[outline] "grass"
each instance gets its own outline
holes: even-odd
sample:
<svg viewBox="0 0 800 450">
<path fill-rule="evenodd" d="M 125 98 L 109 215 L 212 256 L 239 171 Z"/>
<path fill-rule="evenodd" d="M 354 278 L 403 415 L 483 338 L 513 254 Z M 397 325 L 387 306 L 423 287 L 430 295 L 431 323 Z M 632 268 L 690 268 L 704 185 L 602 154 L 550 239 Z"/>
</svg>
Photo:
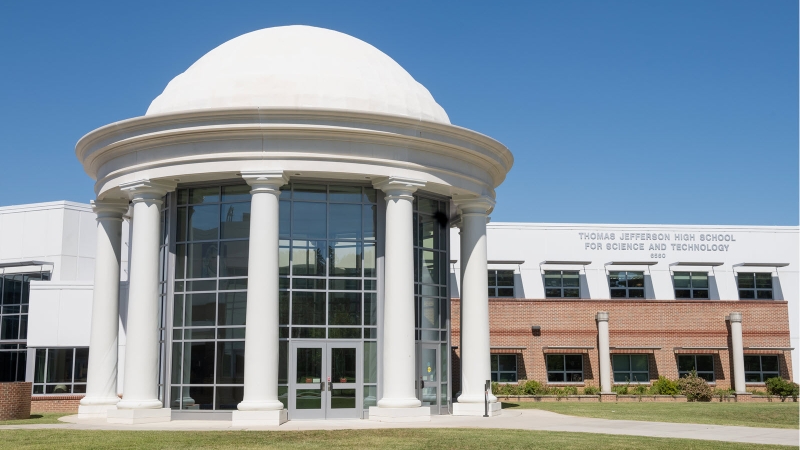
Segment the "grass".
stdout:
<svg viewBox="0 0 800 450">
<path fill-rule="evenodd" d="M 427 450 L 442 449 L 530 448 L 547 449 L 583 448 L 595 450 L 608 449 L 671 449 L 678 448 L 704 450 L 731 449 L 784 449 L 788 447 L 730 443 L 710 441 L 558 432 L 482 429 L 380 429 L 373 430 L 298 431 L 282 432 L 231 431 L 227 432 L 80 431 L 76 430 L 3 430 L 0 448 L 29 449 L 56 448 L 60 450 L 104 448 L 127 449 L 137 448 L 160 449 L 213 449 L 292 448 L 316 449 L 389 448 L 400 449 L 423 448 Z"/>
<path fill-rule="evenodd" d="M 800 418 L 798 403 L 724 403 L 718 402 L 700 403 L 696 402 L 688 403 L 630 402 L 609 403 L 542 402 L 521 402 L 517 403 L 503 403 L 503 408 L 541 409 L 567 415 L 608 419 L 685 423 L 692 423 L 757 427 L 798 429 Z"/>
<path fill-rule="evenodd" d="M 63 423 L 58 421 L 58 418 L 73 414 L 75 413 L 38 413 L 36 414 L 31 414 L 30 418 L 28 419 L 0 421 L 0 425 L 18 425 L 41 424 L 50 424 Z"/>
</svg>

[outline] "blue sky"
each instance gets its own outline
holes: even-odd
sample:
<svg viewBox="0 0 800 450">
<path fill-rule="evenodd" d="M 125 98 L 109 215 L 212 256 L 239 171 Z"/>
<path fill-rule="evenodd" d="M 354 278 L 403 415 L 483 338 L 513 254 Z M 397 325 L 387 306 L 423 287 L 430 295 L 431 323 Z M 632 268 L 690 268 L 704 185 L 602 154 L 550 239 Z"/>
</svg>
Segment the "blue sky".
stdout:
<svg viewBox="0 0 800 450">
<path fill-rule="evenodd" d="M 296 1 L 154 2 L 1 2 L 0 14 L 0 205 L 58 200 L 87 201 L 93 198 L 93 184 L 74 157 L 74 145 L 83 134 L 110 122 L 142 115 L 167 83 L 210 49 L 243 33 L 270 26 L 305 24 L 334 29 L 367 41 L 392 57 L 432 92 L 454 123 L 484 133 L 504 143 L 515 154 L 516 164 L 499 190 L 493 221 L 798 225 L 798 7 L 796 1 L 660 1 L 378 2 L 310 2 Z"/>
</svg>

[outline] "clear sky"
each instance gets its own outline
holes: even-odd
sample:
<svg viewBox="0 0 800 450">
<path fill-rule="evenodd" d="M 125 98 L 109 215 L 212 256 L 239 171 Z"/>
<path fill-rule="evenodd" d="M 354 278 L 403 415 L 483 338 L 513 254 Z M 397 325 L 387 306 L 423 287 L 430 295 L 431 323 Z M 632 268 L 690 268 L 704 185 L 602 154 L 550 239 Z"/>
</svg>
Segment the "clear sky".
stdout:
<svg viewBox="0 0 800 450">
<path fill-rule="evenodd" d="M 0 1 L 0 205 L 60 200 L 87 202 L 94 197 L 93 184 L 74 156 L 74 145 L 83 134 L 111 122 L 141 115 L 171 79 L 217 45 L 249 31 L 278 25 L 304 24 L 334 29 L 365 40 L 392 57 L 419 81 L 447 111 L 453 123 L 484 133 L 506 144 L 516 157 L 515 165 L 500 189 L 493 221 L 798 225 L 798 6 L 795 0 L 745 1 L 726 0 L 449 2 L 415 1 L 261 1 L 175 2 L 138 0 L 134 2 Z"/>
</svg>

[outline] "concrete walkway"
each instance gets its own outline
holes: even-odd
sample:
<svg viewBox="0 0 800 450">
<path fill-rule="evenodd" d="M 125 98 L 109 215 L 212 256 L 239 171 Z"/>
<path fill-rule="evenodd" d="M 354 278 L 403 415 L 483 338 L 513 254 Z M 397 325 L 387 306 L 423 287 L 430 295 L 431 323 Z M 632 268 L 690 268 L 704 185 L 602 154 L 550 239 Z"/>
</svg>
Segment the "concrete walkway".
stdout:
<svg viewBox="0 0 800 450">
<path fill-rule="evenodd" d="M 503 415 L 489 418 L 476 417 L 433 416 L 431 422 L 419 423 L 383 423 L 357 419 L 343 420 L 294 420 L 277 427 L 233 427 L 229 421 L 183 420 L 157 424 L 129 425 L 108 424 L 102 419 L 78 420 L 76 415 L 61 418 L 64 424 L 0 426 L 0 430 L 9 429 L 54 429 L 99 430 L 227 431 L 234 430 L 260 430 L 281 431 L 304 430 L 370 429 L 387 428 L 485 428 L 577 432 L 671 438 L 682 438 L 747 443 L 798 446 L 798 430 L 692 424 L 599 419 L 570 416 L 536 409 L 516 410 L 503 410 Z"/>
</svg>

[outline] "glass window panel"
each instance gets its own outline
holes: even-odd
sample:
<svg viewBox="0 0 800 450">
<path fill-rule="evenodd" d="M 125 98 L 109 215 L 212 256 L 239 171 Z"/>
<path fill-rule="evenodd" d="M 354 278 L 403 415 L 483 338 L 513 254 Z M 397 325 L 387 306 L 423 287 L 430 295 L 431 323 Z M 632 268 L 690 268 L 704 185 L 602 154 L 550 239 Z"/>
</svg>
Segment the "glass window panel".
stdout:
<svg viewBox="0 0 800 450">
<path fill-rule="evenodd" d="M 186 231 L 187 213 L 187 207 L 181 207 L 177 209 L 177 232 L 176 241 L 181 242 L 186 241 L 187 235 Z"/>
<path fill-rule="evenodd" d="M 673 280 L 675 288 L 691 288 L 691 278 L 689 272 L 675 272 L 674 275 Z"/>
<path fill-rule="evenodd" d="M 612 358 L 613 366 L 613 370 L 618 372 L 623 371 L 630 371 L 630 359 L 628 355 L 613 355 Z"/>
<path fill-rule="evenodd" d="M 632 381 L 635 382 L 648 382 L 649 380 L 649 374 L 645 372 L 636 372 L 632 373 Z"/>
<path fill-rule="evenodd" d="M 514 287 L 514 275 L 513 271 L 497 271 L 497 286 L 510 287 Z"/>
<path fill-rule="evenodd" d="M 178 204 L 186 204 L 188 201 L 188 190 L 186 189 L 181 189 L 177 191 L 177 200 Z"/>
<path fill-rule="evenodd" d="M 193 328 L 191 329 L 186 329 L 184 335 L 184 340 L 197 340 L 214 339 L 215 335 L 215 331 L 214 328 Z"/>
<path fill-rule="evenodd" d="M 327 204 L 320 203 L 293 202 L 292 207 L 292 219 L 291 226 L 293 239 L 325 239 L 327 234 L 326 230 Z"/>
<path fill-rule="evenodd" d="M 377 307 L 376 294 L 372 293 L 364 293 L 364 325 L 377 325 Z"/>
<path fill-rule="evenodd" d="M 563 290 L 563 294 L 565 298 L 579 298 L 580 296 L 580 289 L 566 288 L 564 289 Z"/>
<path fill-rule="evenodd" d="M 218 386 L 216 389 L 216 410 L 236 410 L 238 405 L 243 399 L 243 386 Z"/>
<path fill-rule="evenodd" d="M 336 204 L 331 204 L 330 206 L 328 238 L 331 239 L 343 240 L 344 239 L 361 239 L 361 228 L 362 222 L 361 215 L 362 205 Z"/>
<path fill-rule="evenodd" d="M 421 299 L 422 305 L 421 328 L 440 328 L 440 313 L 439 300 L 435 298 L 422 297 Z"/>
<path fill-rule="evenodd" d="M 210 386 L 205 387 L 203 386 L 183 386 L 183 409 L 202 410 L 213 410 L 213 397 L 214 387 Z"/>
<path fill-rule="evenodd" d="M 675 291 L 675 295 L 676 299 L 690 299 L 691 297 L 691 290 L 687 289 L 676 289 Z"/>
<path fill-rule="evenodd" d="M 697 371 L 714 371 L 713 362 L 713 355 L 697 355 L 696 358 Z"/>
<path fill-rule="evenodd" d="M 203 243 L 192 244 L 188 245 L 189 253 L 187 260 L 187 278 L 209 278 L 217 276 L 218 242 Z"/>
<path fill-rule="evenodd" d="M 279 275 L 289 275 L 290 253 L 289 241 L 285 240 L 279 240 Z"/>
<path fill-rule="evenodd" d="M 761 289 L 772 289 L 772 275 L 769 273 L 756 273 L 755 276 L 756 288 Z"/>
<path fill-rule="evenodd" d="M 691 280 L 693 288 L 708 288 L 708 274 L 703 272 L 692 272 L 691 275 L 692 280 Z"/>
<path fill-rule="evenodd" d="M 416 197 L 416 208 L 418 212 L 432 215 L 439 210 L 438 205 L 438 201 L 431 199 L 423 197 Z"/>
<path fill-rule="evenodd" d="M 362 339 L 362 328 L 328 328 L 328 339 Z"/>
<path fill-rule="evenodd" d="M 757 290 L 757 298 L 760 299 L 771 299 L 773 298 L 772 294 L 772 290 Z"/>
<path fill-rule="evenodd" d="M 233 279 L 219 280 L 219 290 L 247 290 L 247 278 L 242 278 L 240 279 Z"/>
<path fill-rule="evenodd" d="M 292 324 L 297 325 L 325 325 L 325 313 L 326 309 L 324 292 L 292 292 Z"/>
<path fill-rule="evenodd" d="M 325 271 L 327 249 L 327 245 L 326 241 L 293 240 L 292 243 L 292 275 L 300 275 L 325 276 Z"/>
<path fill-rule="evenodd" d="M 772 372 L 776 372 L 779 370 L 778 361 L 778 356 L 761 356 L 762 371 L 766 372 L 768 371 Z"/>
<path fill-rule="evenodd" d="M 614 372 L 613 376 L 614 382 L 619 383 L 623 383 L 628 382 L 630 381 L 629 376 L 629 372 Z"/>
<path fill-rule="evenodd" d="M 693 291 L 693 298 L 698 299 L 708 299 L 709 297 L 709 291 L 706 289 L 697 289 Z"/>
<path fill-rule="evenodd" d="M 288 384 L 288 371 L 289 365 L 288 360 L 289 352 L 288 345 L 289 347 L 289 342 L 285 340 L 281 340 L 279 343 L 279 356 L 278 379 L 278 384 Z"/>
<path fill-rule="evenodd" d="M 217 328 L 217 339 L 245 339 L 246 333 L 246 329 L 243 327 L 239 328 Z"/>
<path fill-rule="evenodd" d="M 184 344 L 184 382 L 190 384 L 214 384 L 215 342 L 188 342 Z"/>
<path fill-rule="evenodd" d="M 442 343 L 440 347 L 441 379 L 443 381 L 448 381 L 448 346 L 446 343 Z"/>
<path fill-rule="evenodd" d="M 499 365 L 499 371 L 506 371 L 517 372 L 517 359 L 516 355 L 498 355 Z"/>
<path fill-rule="evenodd" d="M 545 287 L 561 287 L 561 276 L 560 272 L 556 271 L 546 271 L 544 277 L 544 283 Z"/>
<path fill-rule="evenodd" d="M 629 288 L 628 293 L 629 298 L 644 298 L 644 290 L 642 289 L 630 289 Z"/>
<path fill-rule="evenodd" d="M 245 325 L 246 310 L 247 302 L 247 292 L 227 292 L 219 294 L 218 315 L 218 325 Z"/>
<path fill-rule="evenodd" d="M 562 372 L 548 372 L 547 376 L 548 378 L 548 382 L 564 382 L 565 380 L 565 374 Z"/>
<path fill-rule="evenodd" d="M 698 373 L 698 375 L 699 377 L 704 379 L 708 382 L 714 382 L 714 374 L 712 373 Z"/>
<path fill-rule="evenodd" d="M 364 275 L 366 277 L 377 277 L 376 266 L 376 248 L 375 244 L 371 243 L 363 243 Z"/>
<path fill-rule="evenodd" d="M 648 372 L 648 355 L 631 355 L 631 370 L 639 372 Z"/>
<path fill-rule="evenodd" d="M 310 278 L 292 278 L 292 289 L 313 290 L 324 290 L 326 287 L 326 279 Z M 331 280 L 331 289 L 344 289 L 344 283 L 341 288 L 334 288 L 333 280 Z M 345 280 L 348 281 L 361 281 L 359 280 Z M 337 281 L 346 281 L 344 280 L 334 280 Z"/>
<path fill-rule="evenodd" d="M 190 281 L 186 282 L 186 291 L 212 291 L 216 290 L 216 280 L 204 280 L 200 281 Z"/>
<path fill-rule="evenodd" d="M 216 382 L 220 384 L 240 384 L 244 383 L 244 341 L 218 342 L 217 361 L 217 378 Z"/>
<path fill-rule="evenodd" d="M 372 406 L 377 406 L 377 386 L 364 386 L 364 397 L 363 406 L 365 410 Z"/>
<path fill-rule="evenodd" d="M 213 203 L 219 201 L 219 187 L 215 186 L 213 187 L 205 187 L 189 189 L 189 204 L 204 203 Z"/>
<path fill-rule="evenodd" d="M 372 342 L 368 341 L 364 343 L 364 383 L 377 383 L 377 342 Z"/>
<path fill-rule="evenodd" d="M 362 188 L 357 186 L 349 186 L 331 185 L 329 188 L 329 200 L 332 202 L 361 203 L 362 199 Z"/>
<path fill-rule="evenodd" d="M 328 325 L 361 325 L 361 293 L 339 292 L 332 292 L 328 294 L 329 310 Z"/>
<path fill-rule="evenodd" d="M 762 382 L 760 373 L 755 372 L 757 373 L 745 373 L 745 381 L 748 382 Z"/>
<path fill-rule="evenodd" d="M 421 263 L 421 282 L 427 284 L 439 284 L 438 261 L 438 253 L 436 252 L 424 250 L 420 252 L 422 260 Z"/>
<path fill-rule="evenodd" d="M 176 247 L 175 270 L 175 279 L 181 279 L 185 278 L 186 256 L 186 244 L 177 244 Z"/>
<path fill-rule="evenodd" d="M 364 201 L 370 203 L 376 203 L 377 201 L 377 193 L 376 189 L 369 187 L 364 187 L 363 196 L 364 194 Z"/>
<path fill-rule="evenodd" d="M 71 383 L 73 371 L 73 349 L 48 349 L 47 360 L 47 370 L 46 383 Z"/>
<path fill-rule="evenodd" d="M 627 272 L 626 275 L 628 287 L 643 288 L 644 286 L 644 277 L 643 272 Z"/>
<path fill-rule="evenodd" d="M 356 377 L 357 364 L 356 355 L 356 348 L 334 348 L 329 349 L 331 350 L 331 369 L 332 377 L 331 381 L 335 383 L 356 383 Z"/>
<path fill-rule="evenodd" d="M 491 371 L 495 372 L 499 370 L 499 358 L 498 360 L 499 355 L 490 355 L 490 363 Z"/>
<path fill-rule="evenodd" d="M 562 296 L 562 292 L 561 288 L 546 288 L 545 290 L 546 298 L 561 298 Z"/>
<path fill-rule="evenodd" d="M 244 184 L 245 185 L 225 186 L 222 187 L 222 201 L 225 202 L 239 201 L 246 202 L 250 202 L 251 198 L 250 192 L 252 188 L 248 185 Z"/>
<path fill-rule="evenodd" d="M 342 241 L 333 243 L 329 250 L 331 254 L 330 257 L 331 261 L 330 276 L 346 276 L 361 277 L 362 250 L 360 242 L 352 242 Z"/>
<path fill-rule="evenodd" d="M 579 272 L 563 272 L 563 287 L 579 287 L 580 284 L 579 279 Z"/>
<path fill-rule="evenodd" d="M 760 371 L 761 369 L 760 364 L 760 360 L 759 356 L 745 355 L 744 358 L 745 371 Z"/>
<path fill-rule="evenodd" d="M 35 360 L 34 383 L 44 383 L 45 381 L 46 354 L 46 349 L 36 349 Z"/>
<path fill-rule="evenodd" d="M 513 288 L 499 288 L 498 287 L 497 292 L 498 297 L 512 297 L 514 296 L 514 292 Z"/>
<path fill-rule="evenodd" d="M 221 205 L 220 239 L 231 239 L 248 238 L 250 231 L 250 208 L 251 204 L 248 202 L 246 203 L 225 203 Z"/>
<path fill-rule="evenodd" d="M 188 240 L 192 241 L 207 240 L 214 240 L 218 238 L 218 233 L 220 221 L 219 218 L 219 205 L 204 205 L 202 206 L 194 206 L 188 207 Z"/>
<path fill-rule="evenodd" d="M 510 372 L 500 372 L 499 375 L 499 381 L 502 382 L 515 382 L 517 381 L 517 377 L 516 373 Z"/>
<path fill-rule="evenodd" d="M 739 295 L 740 299 L 755 299 L 755 291 L 753 290 L 739 290 Z"/>
<path fill-rule="evenodd" d="M 755 287 L 755 274 L 751 273 L 739 273 L 737 278 L 738 284 L 739 289 L 751 289 Z"/>
<path fill-rule="evenodd" d="M 50 394 L 66 394 L 71 393 L 72 389 L 72 385 L 68 384 L 56 384 L 52 385 L 45 385 L 45 393 Z"/>
<path fill-rule="evenodd" d="M 6 276 L 4 280 L 3 295 L 3 304 L 6 305 L 20 304 L 22 299 L 22 291 L 23 289 L 22 276 L 18 275 L 16 276 Z"/>
<path fill-rule="evenodd" d="M 368 240 L 376 240 L 377 218 L 377 206 L 373 205 L 363 205 L 362 222 L 363 235 L 363 239 Z"/>
<path fill-rule="evenodd" d="M 0 339 L 19 339 L 19 335 L 20 315 L 12 315 L 10 316 L 2 316 L 2 323 L 0 323 L 0 330 L 2 331 L 0 334 Z"/>
<path fill-rule="evenodd" d="M 610 290 L 611 298 L 626 298 L 627 293 L 625 289 L 612 289 Z"/>
<path fill-rule="evenodd" d="M 249 248 L 249 241 L 223 241 L 220 246 L 221 250 L 220 259 L 220 276 L 226 277 L 247 276 Z"/>
<path fill-rule="evenodd" d="M 440 245 L 439 240 L 440 236 L 438 223 L 434 217 L 420 214 L 419 216 L 418 242 L 419 246 L 430 249 L 438 249 Z"/>
<path fill-rule="evenodd" d="M 293 200 L 327 201 L 327 186 L 323 185 L 304 184 L 294 183 L 292 184 L 293 192 Z"/>
<path fill-rule="evenodd" d="M 216 313 L 216 293 L 203 293 L 201 294 L 187 294 L 185 304 L 185 326 L 211 326 L 215 325 Z"/>
<path fill-rule="evenodd" d="M 547 355 L 546 360 L 546 366 L 548 371 L 564 371 L 564 355 Z"/>
<path fill-rule="evenodd" d="M 626 287 L 625 281 L 624 272 L 609 272 L 609 284 L 611 288 Z"/>
<path fill-rule="evenodd" d="M 566 370 L 570 371 L 571 370 L 582 370 L 582 365 L 583 355 L 565 355 L 565 362 Z"/>
<path fill-rule="evenodd" d="M 287 201 L 280 201 L 279 212 L 279 235 L 282 237 L 290 237 L 291 211 L 291 203 Z"/>
<path fill-rule="evenodd" d="M 357 279 L 331 279 L 329 282 L 330 286 L 329 287 L 330 290 L 361 290 L 361 280 Z M 319 280 L 323 282 L 323 289 L 324 287 L 324 280 Z"/>
<path fill-rule="evenodd" d="M 330 400 L 332 409 L 352 409 L 356 407 L 356 389 L 331 389 L 331 396 Z"/>
<path fill-rule="evenodd" d="M 75 351 L 74 378 L 74 382 L 87 382 L 88 362 L 88 358 L 89 348 L 76 348 Z"/>
<path fill-rule="evenodd" d="M 287 200 L 292 198 L 291 185 L 287 184 L 280 187 L 280 193 L 279 198 L 282 200 Z"/>
</svg>

